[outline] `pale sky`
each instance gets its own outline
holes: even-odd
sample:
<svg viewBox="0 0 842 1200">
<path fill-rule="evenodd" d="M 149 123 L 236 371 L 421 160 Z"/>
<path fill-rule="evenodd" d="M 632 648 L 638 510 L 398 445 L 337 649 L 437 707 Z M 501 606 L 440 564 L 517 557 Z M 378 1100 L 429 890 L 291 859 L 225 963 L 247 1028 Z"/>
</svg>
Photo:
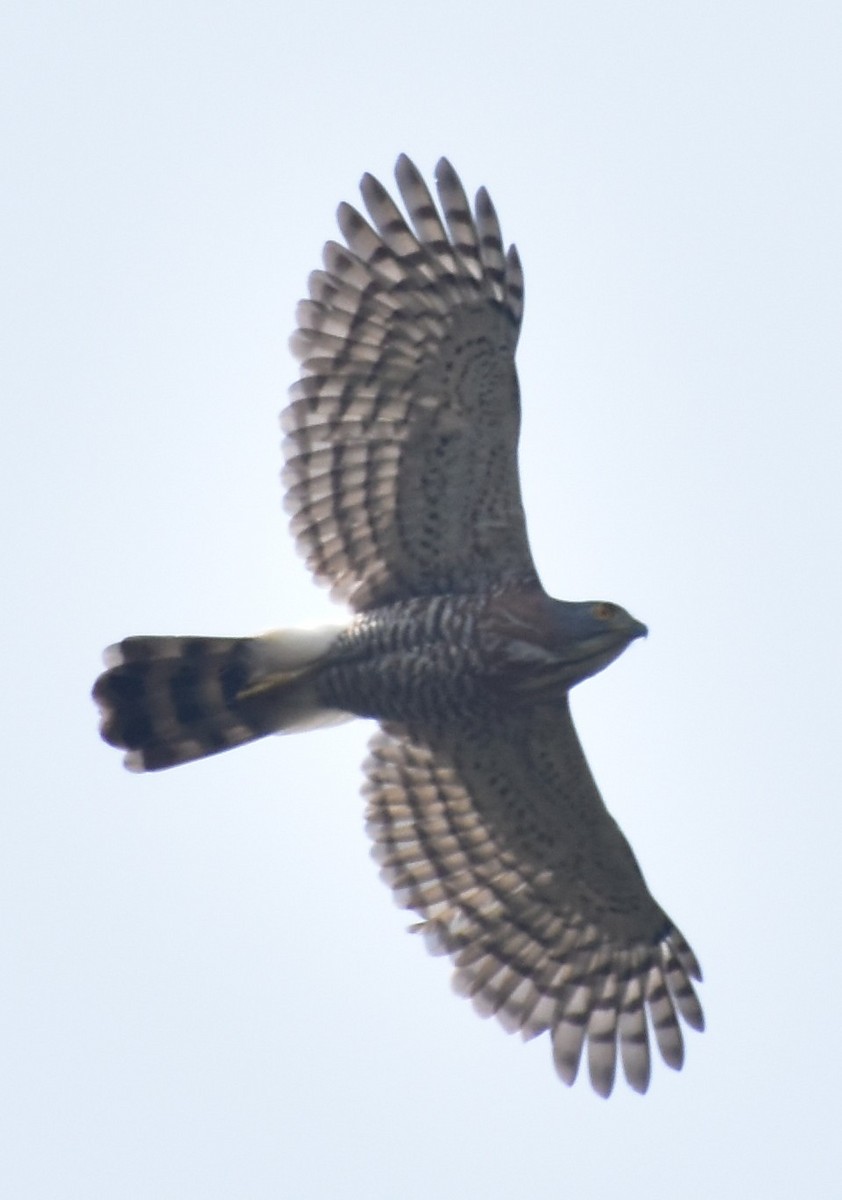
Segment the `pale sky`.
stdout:
<svg viewBox="0 0 842 1200">
<path fill-rule="evenodd" d="M 0 857 L 0 1159 L 5 1194 L 20 1200 L 226 1200 L 662 1198 L 838 1197 L 842 810 L 839 565 L 842 380 L 842 5 L 829 2 L 416 4 L 237 3 L 12 3 L 0 19 L 0 81 L 5 139 L 2 235 L 6 680 L 6 764 Z M 547 590 L 568 599 L 614 599 L 650 625 L 650 637 L 573 695 L 574 716 L 603 796 L 632 842 L 651 889 L 700 955 L 708 1032 L 687 1035 L 687 1066 L 677 1075 L 658 1064 L 647 1097 L 619 1085 L 609 1102 L 556 1079 L 546 1037 L 525 1046 L 450 993 L 447 961 L 428 957 L 369 860 L 359 793 L 366 724 L 266 742 L 158 776 L 131 777 L 99 739 L 89 691 L 105 645 L 131 633 L 242 633 L 342 616 L 312 584 L 287 535 L 280 504 L 278 412 L 296 369 L 285 344 L 310 270 L 365 169 L 388 182 L 402 150 L 428 175 L 447 153 L 470 192 L 485 183 L 526 267 L 526 315 L 519 356 L 524 415 L 521 461 L 530 535 Z"/>
</svg>

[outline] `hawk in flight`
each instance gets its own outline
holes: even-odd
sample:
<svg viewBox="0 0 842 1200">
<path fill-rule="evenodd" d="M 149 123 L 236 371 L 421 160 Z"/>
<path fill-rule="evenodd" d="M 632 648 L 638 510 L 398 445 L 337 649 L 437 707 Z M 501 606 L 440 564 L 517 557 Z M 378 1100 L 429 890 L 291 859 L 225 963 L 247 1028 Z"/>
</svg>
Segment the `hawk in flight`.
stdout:
<svg viewBox="0 0 842 1200">
<path fill-rule="evenodd" d="M 430 950 L 453 958 L 456 989 L 526 1039 L 548 1032 L 557 1074 L 572 1084 L 585 1048 L 593 1087 L 604 1096 L 613 1088 L 618 1057 L 630 1086 L 643 1093 L 649 1084 L 651 1038 L 670 1067 L 683 1062 L 681 1020 L 701 1030 L 704 1018 L 691 981 L 702 978 L 694 952 L 649 892 L 628 842 L 601 800 L 572 723 L 567 694 L 575 684 L 603 669 L 647 629 L 614 603 L 552 600 L 543 590 L 530 552 L 518 479 L 519 396 L 514 358 L 523 306 L 523 272 L 514 246 L 505 251 L 495 210 L 484 188 L 472 206 L 447 160 L 436 167 L 437 205 L 414 164 L 403 155 L 395 168 L 405 216 L 381 184 L 367 173 L 360 184 L 368 219 L 346 203 L 337 212 L 345 245 L 330 241 L 298 312 L 292 347 L 302 366 L 283 417 L 286 502 L 295 539 L 315 578 L 352 611 L 345 625 L 307 630 L 284 629 L 249 638 L 131 636 L 106 652 L 106 670 L 94 685 L 105 741 L 124 749 L 130 771 L 158 770 L 204 757 L 273 733 L 311 728 L 359 716 L 379 721 L 364 768 L 368 826 L 382 871 L 401 905 L 414 910 Z"/>
</svg>

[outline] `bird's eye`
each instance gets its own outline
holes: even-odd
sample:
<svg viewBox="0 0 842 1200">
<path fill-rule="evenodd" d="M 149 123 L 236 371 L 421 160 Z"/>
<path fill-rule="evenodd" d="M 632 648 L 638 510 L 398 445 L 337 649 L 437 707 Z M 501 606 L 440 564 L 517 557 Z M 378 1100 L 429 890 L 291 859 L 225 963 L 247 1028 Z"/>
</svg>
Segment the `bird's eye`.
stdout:
<svg viewBox="0 0 842 1200">
<path fill-rule="evenodd" d="M 610 620 L 615 616 L 618 610 L 617 605 L 607 602 L 600 602 L 594 605 L 593 612 L 594 616 L 599 620 Z"/>
</svg>

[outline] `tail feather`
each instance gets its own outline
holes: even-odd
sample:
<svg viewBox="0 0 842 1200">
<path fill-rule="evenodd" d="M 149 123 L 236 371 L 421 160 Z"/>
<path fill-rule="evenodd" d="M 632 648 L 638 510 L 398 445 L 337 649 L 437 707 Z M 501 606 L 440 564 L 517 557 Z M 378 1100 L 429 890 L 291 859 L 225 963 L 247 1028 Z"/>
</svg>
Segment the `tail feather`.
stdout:
<svg viewBox="0 0 842 1200">
<path fill-rule="evenodd" d="M 92 694 L 101 711 L 101 734 L 109 744 L 126 749 L 125 766 L 132 771 L 158 770 L 202 758 L 274 733 L 338 723 L 349 715 L 324 708 L 317 697 L 316 680 L 320 664 L 339 630 L 329 629 L 282 631 L 254 638 L 173 637 L 129 637 L 105 651 L 106 670 L 96 681 Z"/>
</svg>

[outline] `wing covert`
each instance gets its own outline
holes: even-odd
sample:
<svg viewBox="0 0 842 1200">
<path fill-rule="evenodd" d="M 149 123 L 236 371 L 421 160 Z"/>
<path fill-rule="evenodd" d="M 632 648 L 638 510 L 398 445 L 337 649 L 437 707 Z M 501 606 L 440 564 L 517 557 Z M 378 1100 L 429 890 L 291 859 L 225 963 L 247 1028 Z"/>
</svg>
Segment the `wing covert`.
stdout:
<svg viewBox="0 0 842 1200">
<path fill-rule="evenodd" d="M 348 248 L 329 241 L 324 250 L 324 269 L 311 274 L 308 299 L 300 304 L 292 348 L 301 361 L 301 379 L 290 389 L 291 403 L 282 415 L 286 464 L 283 476 L 292 531 L 316 579 L 357 610 L 415 595 L 472 591 L 506 582 L 537 580 L 528 545 L 517 471 L 519 400 L 514 355 L 522 312 L 523 276 L 514 247 L 505 254 L 497 216 L 485 189 L 479 191 L 473 212 L 453 168 L 442 159 L 436 172 L 444 221 L 414 164 L 402 155 L 395 174 L 409 222 L 379 182 L 367 174 L 360 185 L 371 223 L 345 203 L 337 215 Z"/>
<path fill-rule="evenodd" d="M 693 952 L 648 891 L 628 842 L 606 809 L 591 777 L 568 712 L 543 709 L 502 721 L 480 732 L 457 731 L 447 735 L 389 729 L 374 736 L 367 765 L 368 827 L 375 843 L 374 854 L 400 905 L 416 910 L 430 950 L 453 957 L 456 990 L 470 997 L 481 1016 L 496 1015 L 508 1032 L 519 1030 L 525 1039 L 549 1032 L 556 1069 L 566 1084 L 574 1082 L 585 1045 L 593 1087 L 604 1096 L 613 1089 L 618 1053 L 630 1086 L 643 1093 L 650 1082 L 650 1028 L 665 1062 L 677 1070 L 684 1060 L 680 1017 L 693 1028 L 703 1028 L 702 1012 L 691 981 L 702 977 Z"/>
</svg>

